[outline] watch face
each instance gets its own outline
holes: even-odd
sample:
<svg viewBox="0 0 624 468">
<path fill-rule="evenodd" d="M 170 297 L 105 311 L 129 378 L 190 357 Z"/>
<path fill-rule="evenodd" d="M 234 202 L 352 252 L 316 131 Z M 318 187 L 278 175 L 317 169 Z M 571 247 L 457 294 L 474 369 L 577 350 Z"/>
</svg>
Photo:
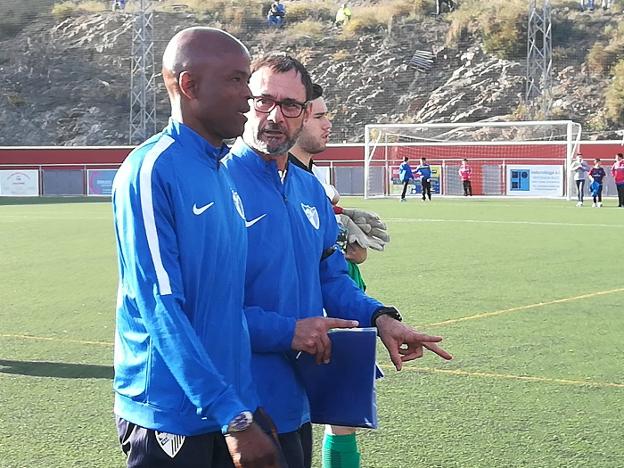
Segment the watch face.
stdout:
<svg viewBox="0 0 624 468">
<path fill-rule="evenodd" d="M 228 427 L 228 432 L 240 432 L 246 430 L 250 426 L 253 421 L 253 417 L 251 412 L 245 411 L 236 416 L 231 422 Z"/>
</svg>

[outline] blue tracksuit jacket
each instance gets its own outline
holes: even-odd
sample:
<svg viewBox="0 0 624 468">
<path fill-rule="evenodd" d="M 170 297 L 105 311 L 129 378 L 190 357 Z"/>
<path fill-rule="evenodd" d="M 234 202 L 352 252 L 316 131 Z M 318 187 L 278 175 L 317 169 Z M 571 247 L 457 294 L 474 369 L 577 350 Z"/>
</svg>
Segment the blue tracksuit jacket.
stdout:
<svg viewBox="0 0 624 468">
<path fill-rule="evenodd" d="M 413 175 L 411 167 L 408 162 L 403 162 L 399 167 L 399 177 L 401 182 L 407 182 L 414 178 Z"/>
<path fill-rule="evenodd" d="M 290 349 L 297 319 L 323 315 L 323 308 L 330 316 L 358 320 L 361 326 L 370 326 L 370 317 L 382 304 L 364 294 L 349 277 L 346 261 L 339 250 L 322 260 L 323 253 L 336 244 L 338 228 L 333 211 L 323 188 L 315 176 L 292 164 L 288 165 L 287 175 L 283 184 L 280 180 L 275 162 L 266 162 L 239 138 L 224 162 L 235 182 L 245 207 L 249 241 L 245 290 L 245 313 L 248 321 L 252 348 L 252 373 L 257 387 L 260 405 L 266 408 L 281 433 L 294 431 L 309 420 L 309 407 L 307 397 L 291 363 L 295 353 Z"/>
<path fill-rule="evenodd" d="M 425 163 L 418 166 L 415 172 L 421 175 L 421 178 L 425 180 L 429 180 L 431 177 L 432 173 L 430 165 L 427 163 Z"/>
<path fill-rule="evenodd" d="M 228 148 L 215 148 L 188 127 L 172 120 L 163 132 L 151 138 L 129 155 L 117 173 L 113 186 L 113 206 L 120 274 L 115 342 L 115 414 L 146 428 L 183 435 L 193 435 L 221 430 L 241 411 L 257 409 L 257 397 L 251 380 L 249 335 L 243 311 L 243 291 L 247 244 L 243 208 L 233 183 L 220 160 Z"/>
</svg>

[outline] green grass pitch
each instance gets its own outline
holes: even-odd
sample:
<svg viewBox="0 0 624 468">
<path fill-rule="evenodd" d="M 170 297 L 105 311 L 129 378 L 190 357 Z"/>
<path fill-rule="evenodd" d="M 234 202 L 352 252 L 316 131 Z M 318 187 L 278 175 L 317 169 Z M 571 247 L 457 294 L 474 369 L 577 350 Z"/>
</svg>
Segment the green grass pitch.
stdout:
<svg viewBox="0 0 624 468">
<path fill-rule="evenodd" d="M 399 373 L 392 371 L 385 350 L 378 349 L 386 378 L 378 384 L 379 430 L 359 433 L 363 467 L 396 468 L 437 467 L 622 467 L 624 458 L 624 306 L 624 209 L 615 209 L 613 200 L 607 200 L 603 209 L 576 208 L 572 201 L 436 199 L 431 203 L 347 198 L 341 204 L 375 210 L 386 220 L 393 240 L 384 253 L 372 252 L 362 269 L 370 294 L 400 309 L 408 323 L 425 331 L 443 335 L 445 348 L 455 355 L 453 362 L 443 362 L 429 353 Z M 110 204 L 104 203 L 17 204 L 0 205 L 0 467 L 122 467 L 125 463 L 117 444 L 112 411 L 112 345 L 117 274 Z M 320 466 L 320 426 L 315 435 L 314 466 Z"/>
</svg>

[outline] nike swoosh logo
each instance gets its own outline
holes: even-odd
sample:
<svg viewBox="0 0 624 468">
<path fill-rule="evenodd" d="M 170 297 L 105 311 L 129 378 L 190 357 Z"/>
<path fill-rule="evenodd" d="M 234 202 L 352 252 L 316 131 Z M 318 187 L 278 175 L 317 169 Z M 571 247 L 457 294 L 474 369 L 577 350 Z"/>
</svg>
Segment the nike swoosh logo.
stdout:
<svg viewBox="0 0 624 468">
<path fill-rule="evenodd" d="M 265 217 L 267 215 L 266 213 L 252 220 L 248 221 L 245 222 L 246 227 L 248 228 L 252 226 Z"/>
<path fill-rule="evenodd" d="M 212 202 L 208 204 L 198 208 L 196 204 L 194 204 L 192 209 L 194 214 L 196 215 L 200 215 L 215 204 Z"/>
</svg>

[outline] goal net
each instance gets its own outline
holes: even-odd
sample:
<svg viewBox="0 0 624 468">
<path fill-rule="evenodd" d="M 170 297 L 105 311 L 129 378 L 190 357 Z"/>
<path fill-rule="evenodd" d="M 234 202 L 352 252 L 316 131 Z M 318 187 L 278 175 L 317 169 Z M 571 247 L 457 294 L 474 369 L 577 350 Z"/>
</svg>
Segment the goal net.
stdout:
<svg viewBox="0 0 624 468">
<path fill-rule="evenodd" d="M 523 197 L 570 197 L 574 192 L 574 183 L 568 169 L 577 150 L 581 135 L 581 125 L 571 121 L 525 121 L 521 122 L 496 122 L 365 125 L 365 145 L 364 192 L 365 198 L 395 196 L 400 195 L 403 185 L 399 179 L 399 167 L 406 156 L 413 171 L 417 168 L 423 156 L 431 167 L 431 192 L 441 195 L 464 195 L 464 190 L 459 171 L 462 160 L 466 159 L 471 171 L 470 177 L 473 195 Z M 418 173 L 410 184 L 407 191 L 408 196 L 417 196 L 422 192 Z"/>
</svg>

